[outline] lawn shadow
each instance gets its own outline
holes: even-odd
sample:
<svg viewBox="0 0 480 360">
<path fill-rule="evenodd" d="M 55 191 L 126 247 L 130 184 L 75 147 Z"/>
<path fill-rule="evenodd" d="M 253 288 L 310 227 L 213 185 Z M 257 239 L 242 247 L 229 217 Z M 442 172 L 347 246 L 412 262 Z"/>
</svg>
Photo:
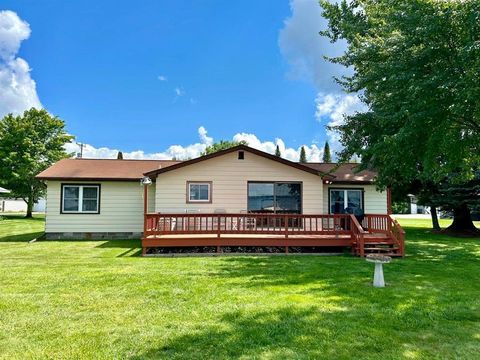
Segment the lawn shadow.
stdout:
<svg viewBox="0 0 480 360">
<path fill-rule="evenodd" d="M 0 242 L 28 242 L 34 239 L 38 239 L 44 235 L 44 231 L 39 231 L 41 232 L 34 232 L 21 234 L 13 235 L 9 235 L 1 236 L 0 238 Z"/>
<path fill-rule="evenodd" d="M 213 323 L 199 325 L 196 330 L 191 330 L 186 334 L 179 335 L 159 346 L 131 358 L 134 359 L 154 359 L 158 358 L 173 359 L 217 359 L 260 358 L 264 356 L 271 358 L 301 358 L 306 356 L 316 358 L 335 358 L 334 350 L 342 349 L 342 341 L 351 348 L 352 340 L 338 337 L 334 330 L 337 326 L 334 319 L 347 310 L 342 309 L 323 311 L 315 307 L 302 308 L 284 307 L 276 310 L 251 313 L 236 311 L 224 314 Z M 330 341 L 336 344 L 328 349 L 317 345 L 311 346 L 315 342 L 327 343 Z M 369 346 L 364 342 L 358 341 L 357 346 Z"/>
<path fill-rule="evenodd" d="M 126 249 L 125 251 L 117 255 L 116 257 L 140 257 L 142 253 L 141 246 L 141 241 L 136 239 L 131 239 L 127 240 L 110 240 L 102 241 L 102 243 L 95 248 L 106 249 Z"/>
</svg>

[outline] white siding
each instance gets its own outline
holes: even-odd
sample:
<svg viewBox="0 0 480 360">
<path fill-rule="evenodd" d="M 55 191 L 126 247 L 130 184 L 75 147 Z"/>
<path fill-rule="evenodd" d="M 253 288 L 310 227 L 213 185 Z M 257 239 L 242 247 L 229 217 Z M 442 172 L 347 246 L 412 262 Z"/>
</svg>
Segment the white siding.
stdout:
<svg viewBox="0 0 480 360">
<path fill-rule="evenodd" d="M 70 183 L 82 184 L 95 183 L 101 183 L 100 202 L 100 214 L 60 214 L 61 184 L 69 182 L 51 181 L 47 181 L 46 233 L 53 232 L 143 232 L 143 189 L 138 182 L 83 182 L 75 181 Z M 154 209 L 154 199 L 155 185 L 149 187 L 149 196 L 150 200 L 149 209 Z"/>
<path fill-rule="evenodd" d="M 303 214 L 315 214 L 322 213 L 323 203 L 322 181 L 320 177 L 315 175 L 253 154 L 245 151 L 245 160 L 238 160 L 237 151 L 158 175 L 156 182 L 156 210 L 160 212 L 183 212 L 187 209 L 198 210 L 203 213 L 213 212 L 217 209 L 224 209 L 230 213 L 236 213 L 247 209 L 247 181 L 298 181 L 303 183 Z M 212 203 L 198 204 L 186 204 L 186 181 L 212 181 Z"/>
<path fill-rule="evenodd" d="M 375 185 L 339 185 L 341 184 L 324 185 L 324 203 L 323 210 L 325 214 L 328 214 L 329 188 L 342 188 L 346 189 L 350 188 L 363 189 L 364 191 L 364 212 L 367 214 L 387 214 L 387 191 L 381 192 L 377 191 Z"/>
</svg>

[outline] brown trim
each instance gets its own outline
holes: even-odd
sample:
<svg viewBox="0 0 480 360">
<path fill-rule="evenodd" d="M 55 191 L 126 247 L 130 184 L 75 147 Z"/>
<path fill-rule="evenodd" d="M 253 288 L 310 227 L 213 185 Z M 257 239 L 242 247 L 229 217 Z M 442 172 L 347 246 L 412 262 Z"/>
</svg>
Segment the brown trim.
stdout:
<svg viewBox="0 0 480 360">
<path fill-rule="evenodd" d="M 330 190 L 354 190 L 361 191 L 362 197 L 362 210 L 365 214 L 366 213 L 365 208 L 365 189 L 363 188 L 354 188 L 334 187 L 327 186 L 328 194 L 327 193 L 328 199 L 328 214 L 332 214 L 330 208 L 331 210 L 330 195 Z"/>
<path fill-rule="evenodd" d="M 206 155 L 169 166 L 164 168 L 158 169 L 144 173 L 145 176 L 153 177 L 163 173 L 187 166 L 213 158 L 237 151 L 245 151 L 283 164 L 318 176 L 322 176 L 326 175 L 321 172 L 304 165 L 290 161 L 262 151 L 249 147 L 245 145 L 239 145 L 234 147 L 216 152 L 211 154 Z"/>
<path fill-rule="evenodd" d="M 213 182 L 211 181 L 186 181 L 186 203 L 189 204 L 210 204 L 212 203 L 213 193 Z M 190 198 L 190 190 L 189 188 L 190 184 L 208 184 L 209 186 L 209 197 L 208 201 L 201 200 L 197 201 L 191 201 Z"/>
<path fill-rule="evenodd" d="M 61 193 L 60 200 L 60 214 L 67 215 L 96 215 L 100 214 L 101 198 L 101 184 L 99 183 L 62 183 L 60 184 L 61 190 L 60 188 Z M 63 209 L 64 190 L 64 186 L 97 186 L 98 188 L 98 198 L 97 211 L 95 212 L 64 212 Z"/>
<path fill-rule="evenodd" d="M 60 181 L 124 181 L 139 182 L 142 178 L 143 177 L 135 178 L 97 178 L 99 177 L 93 178 L 69 177 L 42 177 L 36 176 L 35 178 L 38 180 Z M 152 179 L 153 182 L 156 179 Z"/>
<path fill-rule="evenodd" d="M 325 184 L 328 185 L 374 185 L 376 184 L 372 181 L 339 181 L 331 180 L 331 184 Z"/>
</svg>

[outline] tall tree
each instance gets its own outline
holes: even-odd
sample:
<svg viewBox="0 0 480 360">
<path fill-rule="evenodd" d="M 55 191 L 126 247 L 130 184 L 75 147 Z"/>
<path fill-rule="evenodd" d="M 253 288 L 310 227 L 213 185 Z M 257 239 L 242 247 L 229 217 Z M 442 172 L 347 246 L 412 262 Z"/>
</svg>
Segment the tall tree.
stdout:
<svg viewBox="0 0 480 360">
<path fill-rule="evenodd" d="M 117 159 L 119 160 L 123 160 L 123 152 L 121 151 L 120 150 L 117 154 Z"/>
<path fill-rule="evenodd" d="M 0 120 L 0 183 L 12 191 L 11 195 L 23 199 L 27 204 L 27 212 L 26 217 L 31 217 L 34 203 L 44 194 L 45 188 L 43 183 L 35 179 L 36 175 L 57 161 L 68 156 L 63 146 L 74 138 L 66 133 L 64 121 L 50 115 L 47 111 L 32 108 L 19 116 L 9 114 Z"/>
<path fill-rule="evenodd" d="M 276 146 L 275 152 L 275 156 L 280 157 L 281 157 L 281 153 L 278 143 Z"/>
<path fill-rule="evenodd" d="M 224 150 L 240 145 L 247 145 L 249 144 L 245 141 L 234 141 L 222 140 L 220 141 L 215 143 L 211 145 L 206 147 L 205 151 L 201 154 L 204 155 L 214 153 L 218 151 Z"/>
<path fill-rule="evenodd" d="M 337 79 L 347 92 L 358 93 L 368 109 L 346 117 L 343 124 L 331 128 L 339 132 L 344 149 L 340 154 L 340 160 L 348 159 L 355 153 L 361 157 L 362 167 L 378 170 L 377 184 L 381 187 L 400 187 L 418 183 L 423 190 L 430 185 L 437 187 L 444 186 L 446 181 L 452 187 L 471 182 L 480 166 L 480 93 L 480 46 L 480 3 L 476 0 L 454 1 L 413 0 L 405 1 L 381 1 L 359 0 L 348 2 L 344 0 L 336 4 L 321 0 L 324 16 L 328 21 L 328 29 L 321 33 L 334 41 L 343 40 L 347 42 L 347 49 L 343 55 L 330 60 L 353 69 L 353 75 Z M 457 215 L 468 210 L 469 204 L 453 212 Z M 464 221 L 456 223 L 467 226 Z"/>
<path fill-rule="evenodd" d="M 332 158 L 330 148 L 328 141 L 326 141 L 324 146 L 323 161 L 325 163 L 330 163 L 332 162 Z"/>
<path fill-rule="evenodd" d="M 301 147 L 299 162 L 302 163 L 307 163 L 306 153 L 305 150 L 304 146 Z"/>
</svg>

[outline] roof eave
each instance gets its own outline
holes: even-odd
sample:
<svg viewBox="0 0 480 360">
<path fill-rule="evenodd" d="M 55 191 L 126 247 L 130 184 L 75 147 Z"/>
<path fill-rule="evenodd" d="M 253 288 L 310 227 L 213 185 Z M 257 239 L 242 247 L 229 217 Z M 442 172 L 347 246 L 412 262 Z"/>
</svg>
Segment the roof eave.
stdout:
<svg viewBox="0 0 480 360">
<path fill-rule="evenodd" d="M 173 165 L 163 168 L 150 171 L 143 174 L 146 176 L 151 177 L 155 177 L 160 174 L 166 172 L 170 171 L 187 166 L 213 158 L 217 157 L 233 152 L 241 150 L 246 151 L 259 156 L 284 164 L 315 175 L 322 177 L 326 175 L 316 170 L 298 163 L 293 162 L 276 156 L 244 145 L 237 145 L 237 146 L 210 154 L 205 155 L 194 159 L 189 160 Z"/>
</svg>

